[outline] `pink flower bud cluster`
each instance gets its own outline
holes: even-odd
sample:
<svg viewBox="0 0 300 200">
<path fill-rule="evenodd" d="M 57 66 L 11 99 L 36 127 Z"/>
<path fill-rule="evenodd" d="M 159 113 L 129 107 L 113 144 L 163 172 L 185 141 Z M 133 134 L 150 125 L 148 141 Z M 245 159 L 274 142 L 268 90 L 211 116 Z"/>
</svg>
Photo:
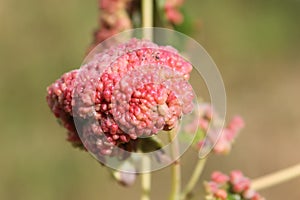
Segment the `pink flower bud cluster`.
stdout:
<svg viewBox="0 0 300 200">
<path fill-rule="evenodd" d="M 217 171 L 213 173 L 211 177 L 211 181 L 207 182 L 205 182 L 205 188 L 208 194 L 206 197 L 207 200 L 221 200 L 234 199 L 255 200 L 262 200 L 266 199 L 264 198 L 259 194 L 253 190 L 251 188 L 251 183 L 250 179 L 246 177 L 239 171 L 232 171 L 229 176 L 220 172 Z"/>
<path fill-rule="evenodd" d="M 47 89 L 47 102 L 51 110 L 55 116 L 59 121 L 68 131 L 68 136 L 67 140 L 69 141 L 75 146 L 83 147 L 81 140 L 77 133 L 73 119 L 72 112 L 72 94 L 74 87 L 74 82 L 77 76 L 78 72 L 78 70 L 74 70 L 64 74 L 63 76 L 50 86 Z"/>
<path fill-rule="evenodd" d="M 233 143 L 239 132 L 244 126 L 244 122 L 242 118 L 238 116 L 234 116 L 236 117 L 232 118 L 228 125 L 223 129 L 219 138 L 217 142 L 214 147 L 214 152 L 218 154 L 220 154 L 229 153 L 231 149 Z"/>
<path fill-rule="evenodd" d="M 225 154 L 230 152 L 233 143 L 241 129 L 244 127 L 244 120 L 240 116 L 236 116 L 232 118 L 230 122 L 222 130 L 221 126 L 221 120 L 217 113 L 213 109 L 211 105 L 207 103 L 199 103 L 199 114 L 198 118 L 184 128 L 186 132 L 191 132 L 191 130 L 195 130 L 195 127 L 199 126 L 198 127 L 201 131 L 205 133 L 206 138 L 198 142 L 197 147 L 198 149 L 205 148 L 212 148 L 215 154 Z"/>
<path fill-rule="evenodd" d="M 123 131 L 127 132 L 131 139 L 134 139 L 140 136 L 150 136 L 157 133 L 160 130 L 170 130 L 174 128 L 178 121 L 180 115 L 190 113 L 193 108 L 192 100 L 194 95 L 191 87 L 178 72 L 173 69 L 160 66 L 145 66 L 137 70 L 133 70 L 122 79 L 116 89 L 114 98 L 116 101 L 113 110 L 115 119 L 119 124 Z M 187 97 L 180 100 L 176 97 Z"/>
<path fill-rule="evenodd" d="M 132 25 L 131 20 L 127 11 L 129 6 L 132 1 L 133 0 L 99 0 L 99 8 L 101 11 L 99 22 L 100 27 L 99 28 L 99 29 L 95 31 L 93 44 L 90 46 L 89 51 L 93 49 L 96 46 L 103 41 L 116 34 L 125 30 L 132 28 Z"/>
<path fill-rule="evenodd" d="M 190 112 L 193 108 L 192 101 L 194 97 L 191 86 L 186 82 L 192 69 L 192 65 L 181 57 L 176 50 L 171 47 L 167 47 L 159 46 L 149 41 L 133 39 L 131 41 L 109 49 L 97 55 L 88 63 L 77 70 L 65 74 L 48 88 L 48 94 L 47 98 L 49 106 L 56 117 L 60 119 L 65 127 L 72 127 L 69 131 L 71 135 L 77 138 L 79 133 L 85 147 L 97 155 L 115 155 L 114 150 L 116 146 L 129 151 L 134 151 L 136 147 L 134 143 L 140 136 L 150 136 L 157 133 L 160 129 L 169 130 L 175 127 L 182 115 Z M 80 126 L 76 126 L 78 133 L 74 127 L 73 117 L 80 122 Z"/>
<path fill-rule="evenodd" d="M 165 3 L 165 11 L 166 17 L 169 22 L 173 24 L 181 24 L 183 21 L 183 16 L 180 12 L 179 9 L 182 5 L 184 1 L 185 0 L 166 0 Z"/>
</svg>

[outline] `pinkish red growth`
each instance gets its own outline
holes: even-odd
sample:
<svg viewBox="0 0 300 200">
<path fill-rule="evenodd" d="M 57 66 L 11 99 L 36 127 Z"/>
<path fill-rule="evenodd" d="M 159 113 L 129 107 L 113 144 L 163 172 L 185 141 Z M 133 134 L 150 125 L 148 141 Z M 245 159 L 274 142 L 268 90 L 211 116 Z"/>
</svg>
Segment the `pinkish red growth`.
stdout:
<svg viewBox="0 0 300 200">
<path fill-rule="evenodd" d="M 183 21 L 183 16 L 179 10 L 182 5 L 184 1 L 182 0 L 166 0 L 165 5 L 165 11 L 166 17 L 169 22 L 173 24 L 181 24 Z"/>
<path fill-rule="evenodd" d="M 94 40 L 88 51 L 89 52 L 100 43 L 118 33 L 128 29 L 132 28 L 132 25 L 130 17 L 129 18 L 130 13 L 128 13 L 128 9 L 131 5 L 132 4 L 132 0 L 99 0 L 99 8 L 101 12 L 99 19 L 99 23 L 100 27 L 95 31 L 94 36 Z"/>
<path fill-rule="evenodd" d="M 48 88 L 48 103 L 58 119 L 66 115 L 71 119 L 75 118 L 77 122 L 76 127 L 87 148 L 96 154 L 103 155 L 115 155 L 114 148 L 116 146 L 126 149 L 134 149 L 132 141 L 136 141 L 139 136 L 150 136 L 163 129 L 169 130 L 175 127 L 182 115 L 190 112 L 193 108 L 192 101 L 194 97 L 191 86 L 186 82 L 192 69 L 191 64 L 186 61 L 180 56 L 176 50 L 170 47 L 161 47 L 151 42 L 142 40 L 133 39 L 133 40 L 115 47 L 108 49 L 101 53 L 96 55 L 93 59 L 70 77 L 69 72 Z M 55 92 L 58 82 L 63 87 L 65 92 Z M 65 127 L 70 126 L 74 127 L 74 122 L 70 121 L 65 121 Z M 79 136 L 74 130 L 72 136 Z M 66 82 L 72 77 L 72 83 Z M 59 105 L 59 109 L 56 109 L 55 105 Z"/>
<path fill-rule="evenodd" d="M 216 182 L 218 184 L 222 184 L 226 183 L 229 179 L 230 178 L 226 175 L 220 172 L 216 171 L 217 172 L 213 172 L 213 174 L 211 176 L 212 181 Z"/>
<path fill-rule="evenodd" d="M 245 177 L 240 171 L 232 171 L 229 176 L 220 172 L 215 172 L 212 174 L 211 181 L 207 182 L 205 182 L 205 188 L 208 195 L 206 197 L 207 200 L 226 200 L 230 195 L 230 197 L 234 196 L 238 199 L 251 200 L 266 200 L 262 196 L 250 188 L 250 186 L 251 182 L 249 178 Z"/>
<path fill-rule="evenodd" d="M 215 197 L 219 198 L 221 200 L 226 200 L 227 198 L 227 192 L 223 189 L 218 189 L 216 193 L 215 192 Z"/>
<path fill-rule="evenodd" d="M 244 123 L 243 119 L 239 116 L 235 116 L 228 124 L 225 128 L 221 129 L 220 124 L 220 118 L 216 112 L 212 109 L 211 105 L 203 103 L 199 105 L 200 114 L 197 125 L 197 121 L 193 122 L 188 126 L 186 131 L 193 130 L 193 127 L 198 125 L 198 126 L 206 135 L 206 140 L 199 141 L 197 145 L 199 149 L 202 147 L 208 148 L 212 148 L 216 154 L 225 154 L 230 152 L 233 143 L 241 129 L 244 128 Z"/>
<path fill-rule="evenodd" d="M 243 173 L 240 171 L 232 171 L 230 174 L 230 181 L 233 186 L 233 191 L 239 193 L 240 193 L 249 189 L 250 187 L 250 180 L 248 178 L 244 177 Z"/>
<path fill-rule="evenodd" d="M 54 115 L 58 118 L 61 123 L 68 131 L 68 135 L 67 140 L 71 142 L 74 146 L 78 146 L 82 148 L 83 148 L 83 145 L 77 132 L 75 126 L 73 119 L 72 112 L 72 94 L 74 87 L 74 83 L 78 73 L 78 70 L 74 70 L 64 74 L 61 78 L 55 81 L 52 85 L 47 88 L 47 102 L 50 108 Z"/>
</svg>

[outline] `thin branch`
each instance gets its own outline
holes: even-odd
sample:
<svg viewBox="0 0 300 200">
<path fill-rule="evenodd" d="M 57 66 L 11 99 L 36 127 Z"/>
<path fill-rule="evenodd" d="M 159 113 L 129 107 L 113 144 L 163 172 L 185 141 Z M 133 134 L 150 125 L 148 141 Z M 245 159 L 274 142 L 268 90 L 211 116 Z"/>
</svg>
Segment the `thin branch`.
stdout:
<svg viewBox="0 0 300 200">
<path fill-rule="evenodd" d="M 192 193 L 192 191 L 197 183 L 203 171 L 205 164 L 207 160 L 206 158 L 198 160 L 198 161 L 191 177 L 187 185 L 183 191 L 181 195 L 181 200 L 189 199 Z"/>
<path fill-rule="evenodd" d="M 151 172 L 150 174 L 151 161 L 149 157 L 145 155 L 143 158 L 142 162 L 142 166 L 144 171 L 141 175 L 142 183 L 142 191 L 141 200 L 150 200 L 151 180 Z M 142 26 L 143 28 L 152 27 L 153 25 L 153 0 L 142 0 L 142 11 L 141 9 L 142 15 Z M 144 30 L 144 38 L 145 38 L 151 41 L 153 38 L 152 31 L 149 31 L 149 29 L 145 29 L 147 30 Z"/>
<path fill-rule="evenodd" d="M 172 171 L 172 183 L 170 197 L 169 199 L 172 200 L 179 200 L 180 196 L 181 184 L 181 172 L 180 159 L 178 158 L 179 154 L 179 144 L 177 139 L 175 138 L 176 134 L 176 128 L 172 129 L 174 130 L 169 131 L 169 140 L 171 143 L 171 154 L 172 158 L 174 161 L 171 167 Z"/>
<path fill-rule="evenodd" d="M 150 42 L 153 38 L 153 34 L 151 29 L 153 26 L 153 8 L 154 0 L 142 0 L 142 26 L 143 28 L 147 28 L 149 29 L 144 29 L 144 38 L 150 40 Z"/>
<path fill-rule="evenodd" d="M 278 184 L 283 183 L 295 178 L 300 177 L 300 164 L 297 164 L 297 165 L 284 169 L 268 175 L 263 176 L 253 180 L 252 183 L 252 188 L 255 190 L 260 190 L 271 187 Z"/>
<path fill-rule="evenodd" d="M 150 171 L 151 161 L 149 157 L 145 155 L 144 157 L 143 155 L 142 166 L 144 172 L 141 175 L 141 181 L 142 189 L 141 200 L 150 200 L 151 182 L 151 175 Z"/>
</svg>

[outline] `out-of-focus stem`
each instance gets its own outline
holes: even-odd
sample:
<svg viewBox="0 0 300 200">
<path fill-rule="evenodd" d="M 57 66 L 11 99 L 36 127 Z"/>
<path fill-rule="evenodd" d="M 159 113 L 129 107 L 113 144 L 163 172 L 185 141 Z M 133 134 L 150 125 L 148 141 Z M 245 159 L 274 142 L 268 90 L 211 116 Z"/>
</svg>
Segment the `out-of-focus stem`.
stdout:
<svg viewBox="0 0 300 200">
<path fill-rule="evenodd" d="M 191 195 L 192 191 L 194 188 L 196 184 L 199 179 L 199 178 L 202 173 L 207 159 L 205 157 L 204 159 L 200 159 L 197 163 L 192 175 L 187 185 L 183 191 L 181 195 L 181 200 L 189 199 Z"/>
<path fill-rule="evenodd" d="M 145 155 L 142 160 L 142 167 L 144 172 L 141 175 L 141 183 L 142 189 L 141 200 L 150 200 L 151 181 L 151 175 L 150 171 L 151 161 L 149 157 Z"/>
<path fill-rule="evenodd" d="M 292 179 L 300 176 L 300 164 L 298 164 L 296 165 L 291 167 L 275 172 L 268 175 L 263 176 L 253 180 L 252 183 L 251 187 L 255 190 L 261 190 L 290 180 Z"/>
<path fill-rule="evenodd" d="M 180 198 L 181 180 L 181 170 L 179 156 L 179 144 L 177 139 L 175 138 L 176 134 L 176 128 L 175 128 L 169 132 L 169 140 L 171 144 L 171 154 L 172 158 L 174 161 L 171 167 L 172 172 L 172 178 L 171 191 L 169 199 L 172 200 L 179 200 Z"/>
<path fill-rule="evenodd" d="M 154 0 L 142 0 L 142 27 L 145 28 L 150 28 L 148 29 L 144 29 L 144 38 L 150 40 L 150 42 L 153 38 L 153 34 L 152 31 L 150 27 L 153 27 L 153 8 Z"/>
<path fill-rule="evenodd" d="M 141 182 L 142 187 L 142 191 L 141 200 L 150 200 L 151 180 L 151 175 L 150 171 L 151 165 L 151 161 L 149 157 L 145 155 L 143 158 L 142 163 L 142 167 L 144 172 L 141 174 L 142 184 Z M 142 16 L 142 26 L 143 28 L 152 27 L 153 25 L 153 0 L 142 0 L 142 6 L 141 10 Z M 153 38 L 152 30 L 151 32 L 149 29 L 145 29 L 144 32 L 144 38 L 150 40 L 150 42 Z"/>
</svg>

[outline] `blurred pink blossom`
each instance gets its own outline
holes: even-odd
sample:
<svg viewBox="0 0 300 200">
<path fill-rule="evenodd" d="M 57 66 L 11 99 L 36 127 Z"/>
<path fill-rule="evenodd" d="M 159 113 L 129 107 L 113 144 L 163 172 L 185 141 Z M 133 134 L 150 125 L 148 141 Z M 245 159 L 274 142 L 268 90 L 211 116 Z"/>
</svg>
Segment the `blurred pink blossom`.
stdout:
<svg viewBox="0 0 300 200">
<path fill-rule="evenodd" d="M 125 30 L 132 28 L 132 23 L 130 17 L 129 18 L 128 8 L 132 2 L 132 0 L 99 0 L 99 9 L 101 10 L 99 19 L 99 23 L 100 27 L 95 31 L 94 36 L 94 40 L 88 50 L 88 52 L 89 52 L 100 43 L 114 35 Z"/>
<path fill-rule="evenodd" d="M 167 20 L 171 23 L 176 24 L 181 24 L 183 21 L 183 16 L 179 10 L 179 9 L 182 5 L 184 1 L 185 0 L 166 0 L 165 5 L 165 12 Z"/>
<path fill-rule="evenodd" d="M 184 130 L 188 133 L 194 130 L 198 127 L 200 131 L 205 132 L 205 138 L 197 142 L 197 149 L 206 148 L 212 149 L 214 153 L 219 154 L 226 154 L 230 152 L 232 145 L 242 128 L 244 128 L 244 121 L 241 116 L 237 116 L 233 117 L 229 123 L 223 128 L 220 125 L 221 120 L 217 112 L 213 109 L 211 105 L 207 103 L 199 103 L 199 116 L 194 118 L 196 119 L 186 126 Z"/>
<path fill-rule="evenodd" d="M 206 199 L 209 200 L 226 200 L 228 196 L 233 196 L 237 198 L 235 199 L 252 200 L 266 200 L 262 196 L 250 188 L 250 186 L 251 182 L 249 178 L 245 177 L 241 171 L 236 170 L 231 172 L 229 176 L 220 172 L 217 171 L 212 173 L 211 177 L 211 181 L 207 182 L 204 183 L 207 194 Z"/>
<path fill-rule="evenodd" d="M 228 180 L 229 182 L 229 177 L 226 175 L 218 171 L 214 172 L 213 173 L 211 176 L 211 179 L 218 184 L 223 184 L 227 182 Z"/>
</svg>

